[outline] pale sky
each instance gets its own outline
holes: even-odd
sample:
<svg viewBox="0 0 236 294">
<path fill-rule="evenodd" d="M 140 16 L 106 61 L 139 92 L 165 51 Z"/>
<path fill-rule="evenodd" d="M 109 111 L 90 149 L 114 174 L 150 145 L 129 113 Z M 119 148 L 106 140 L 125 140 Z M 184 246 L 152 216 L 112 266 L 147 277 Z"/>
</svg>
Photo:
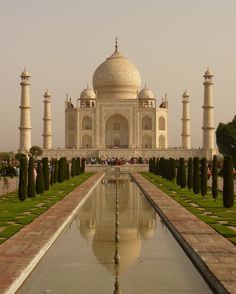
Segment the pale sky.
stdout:
<svg viewBox="0 0 236 294">
<path fill-rule="evenodd" d="M 0 0 L 0 34 L 1 38 L 0 53 L 1 100 L 0 151 L 15 151 L 19 148 L 20 98 L 20 75 L 26 65 L 31 77 L 31 99 L 32 145 L 42 146 L 43 95 L 47 87 L 52 95 L 53 148 L 64 147 L 64 101 L 67 92 L 71 96 L 74 103 L 88 83 L 91 87 L 94 70 L 114 51 L 114 38 L 118 36 L 119 51 L 137 67 L 141 75 L 142 83 L 152 90 L 159 103 L 166 92 L 169 100 L 169 147 L 181 146 L 182 95 L 186 88 L 190 95 L 191 133 L 192 147 L 202 146 L 202 133 L 203 75 L 209 65 L 214 77 L 215 128 L 221 122 L 231 121 L 236 112 L 236 16 L 236 0 L 85 0 Z"/>
</svg>

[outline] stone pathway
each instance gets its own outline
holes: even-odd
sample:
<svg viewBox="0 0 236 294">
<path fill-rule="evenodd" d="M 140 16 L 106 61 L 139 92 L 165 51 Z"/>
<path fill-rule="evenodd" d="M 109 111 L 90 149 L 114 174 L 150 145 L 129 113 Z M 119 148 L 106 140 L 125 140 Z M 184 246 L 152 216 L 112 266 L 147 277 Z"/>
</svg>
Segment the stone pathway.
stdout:
<svg viewBox="0 0 236 294">
<path fill-rule="evenodd" d="M 145 193 L 149 197 L 164 221 L 192 261 L 207 280 L 213 288 L 214 293 L 236 293 L 236 246 L 219 234 L 209 226 L 203 222 L 158 188 L 140 175 L 136 173 L 132 175 L 138 184 Z"/>
<path fill-rule="evenodd" d="M 26 226 L 12 237 L 0 245 L 0 293 L 10 294 L 15 292 L 50 247 L 66 225 L 77 211 L 79 207 L 83 202 L 85 198 L 96 182 L 100 179 L 102 175 L 100 172 L 91 177 L 84 183 L 73 191 L 60 201 L 50 208 L 31 223 Z"/>
</svg>

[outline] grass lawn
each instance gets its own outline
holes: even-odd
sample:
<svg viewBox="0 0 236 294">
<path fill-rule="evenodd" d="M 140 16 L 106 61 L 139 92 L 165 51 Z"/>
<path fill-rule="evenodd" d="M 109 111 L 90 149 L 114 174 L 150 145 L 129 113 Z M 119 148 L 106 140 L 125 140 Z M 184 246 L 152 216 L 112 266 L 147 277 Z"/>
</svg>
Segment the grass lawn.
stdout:
<svg viewBox="0 0 236 294">
<path fill-rule="evenodd" d="M 0 197 L 0 244 L 6 240 L 18 231 L 23 227 L 28 224 L 54 204 L 63 198 L 72 191 L 78 186 L 88 179 L 94 173 L 87 173 L 74 177 L 69 179 L 69 180 L 62 183 L 57 183 L 50 187 L 50 191 L 46 191 L 42 194 L 38 194 L 32 198 L 28 198 L 22 202 L 18 199 L 18 195 L 17 192 L 12 192 L 4 195 Z"/>
<path fill-rule="evenodd" d="M 166 180 L 161 177 L 154 174 L 146 172 L 140 173 L 147 179 L 167 194 L 174 199 L 204 222 L 208 224 L 213 228 L 219 233 L 236 245 L 236 202 L 234 203 L 234 207 L 229 209 L 223 207 L 222 192 L 218 192 L 218 197 L 216 201 L 212 198 L 211 190 L 209 188 L 207 193 L 204 197 L 200 194 L 196 195 L 195 196 L 193 192 L 188 190 L 188 188 L 181 189 L 177 184 Z"/>
</svg>

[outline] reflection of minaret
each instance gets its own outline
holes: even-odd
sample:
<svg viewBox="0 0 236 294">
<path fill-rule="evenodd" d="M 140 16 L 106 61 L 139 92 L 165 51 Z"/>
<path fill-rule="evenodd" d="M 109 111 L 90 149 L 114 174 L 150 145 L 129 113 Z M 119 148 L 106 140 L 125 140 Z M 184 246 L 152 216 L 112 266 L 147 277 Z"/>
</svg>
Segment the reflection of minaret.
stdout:
<svg viewBox="0 0 236 294">
<path fill-rule="evenodd" d="M 52 147 L 52 139 L 51 120 L 51 96 L 47 89 L 44 95 L 44 108 L 43 127 L 43 148 L 46 149 L 51 149 Z"/>
<path fill-rule="evenodd" d="M 202 126 L 203 132 L 203 149 L 214 149 L 214 116 L 213 95 L 213 80 L 212 82 L 213 74 L 209 71 L 209 67 L 204 75 L 205 80 L 204 81 L 203 86 L 204 84 L 204 95 L 203 116 L 203 128 Z"/>
<path fill-rule="evenodd" d="M 189 95 L 186 90 L 183 94 L 183 99 L 182 101 L 183 105 L 182 122 L 182 148 L 186 149 L 190 149 L 190 120 L 189 103 Z"/>
<path fill-rule="evenodd" d="M 31 147 L 31 131 L 30 106 L 30 97 L 29 88 L 30 84 L 29 80 L 30 76 L 26 69 L 27 68 L 25 68 L 21 75 L 21 84 L 20 82 L 21 88 L 21 95 L 20 116 L 20 128 L 19 126 L 20 134 L 20 141 L 19 152 L 21 153 L 25 153 L 29 151 Z"/>
</svg>

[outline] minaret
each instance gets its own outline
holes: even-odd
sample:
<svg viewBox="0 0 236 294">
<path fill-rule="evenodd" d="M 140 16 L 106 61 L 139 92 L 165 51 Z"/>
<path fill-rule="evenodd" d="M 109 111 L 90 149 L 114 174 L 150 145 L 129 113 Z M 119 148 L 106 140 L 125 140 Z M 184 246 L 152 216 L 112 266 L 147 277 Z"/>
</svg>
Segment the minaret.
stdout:
<svg viewBox="0 0 236 294">
<path fill-rule="evenodd" d="M 214 116 L 213 95 L 213 80 L 212 82 L 213 75 L 208 68 L 203 77 L 205 78 L 203 83 L 204 87 L 204 95 L 203 116 L 203 128 L 202 126 L 203 134 L 203 149 L 205 150 L 210 149 L 214 149 Z"/>
<path fill-rule="evenodd" d="M 44 95 L 44 108 L 43 127 L 43 149 L 52 149 L 52 138 L 51 115 L 51 96 L 47 89 Z"/>
<path fill-rule="evenodd" d="M 20 140 L 19 153 L 28 153 L 31 147 L 31 127 L 30 108 L 31 110 L 30 103 L 30 93 L 29 91 L 30 87 L 30 83 L 29 81 L 30 75 L 25 68 L 20 77 L 21 77 L 21 84 L 20 82 L 21 88 L 21 104 L 19 108 L 20 108 L 20 124 L 19 128 L 20 132 Z"/>
<path fill-rule="evenodd" d="M 183 104 L 182 123 L 182 148 L 186 149 L 190 149 L 191 148 L 190 137 L 190 119 L 189 102 L 190 104 L 189 97 L 190 95 L 188 94 L 186 90 L 185 91 L 182 96 L 183 98 L 182 102 Z"/>
</svg>

